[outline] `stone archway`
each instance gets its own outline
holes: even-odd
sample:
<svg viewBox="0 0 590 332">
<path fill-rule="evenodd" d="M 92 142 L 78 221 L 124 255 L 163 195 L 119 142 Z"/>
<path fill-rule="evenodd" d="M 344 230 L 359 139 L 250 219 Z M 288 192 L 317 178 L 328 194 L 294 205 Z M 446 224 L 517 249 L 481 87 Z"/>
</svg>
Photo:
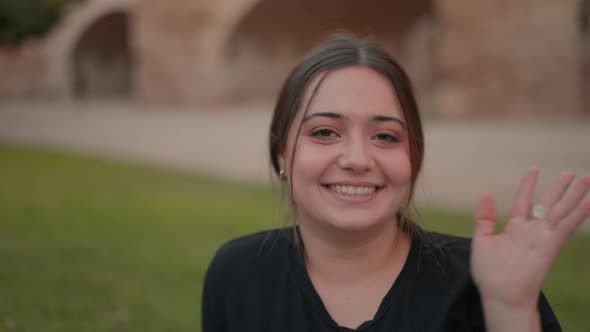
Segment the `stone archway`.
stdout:
<svg viewBox="0 0 590 332">
<path fill-rule="evenodd" d="M 108 22 L 125 26 L 125 39 L 129 40 L 134 33 L 134 26 L 128 22 L 132 20 L 137 0 L 87 0 L 71 7 L 58 25 L 48 36 L 45 43 L 45 53 L 47 58 L 48 70 L 45 86 L 51 95 L 71 98 L 80 93 L 80 71 L 76 72 L 76 65 L 72 65 L 72 60 L 78 64 L 82 61 L 78 59 L 81 50 L 93 49 L 89 45 L 91 40 L 97 36 L 106 34 L 101 30 L 108 30 Z M 131 58 L 134 52 L 132 45 L 126 44 Z M 131 82 L 134 78 L 131 71 L 129 75 Z M 123 17 L 116 15 L 124 15 L 124 23 L 120 24 Z M 84 39 L 90 35 L 95 37 Z"/>
<path fill-rule="evenodd" d="M 87 99 L 104 98 L 124 98 L 129 97 L 131 90 L 131 73 L 132 61 L 129 47 L 128 24 L 127 14 L 123 12 L 114 12 L 101 17 L 84 31 L 74 49 L 70 59 L 71 88 L 74 97 Z"/>
<path fill-rule="evenodd" d="M 423 104 L 429 104 L 430 92 L 434 79 L 433 43 L 436 30 L 431 0 L 423 0 L 411 2 L 403 1 L 373 0 L 364 1 L 344 0 L 336 2 L 324 0 L 260 0 L 237 23 L 228 38 L 225 50 L 227 74 L 231 76 L 230 94 L 235 98 L 274 97 L 281 83 L 293 65 L 306 51 L 335 33 L 351 33 L 358 36 L 375 39 L 396 57 L 410 74 Z"/>
</svg>

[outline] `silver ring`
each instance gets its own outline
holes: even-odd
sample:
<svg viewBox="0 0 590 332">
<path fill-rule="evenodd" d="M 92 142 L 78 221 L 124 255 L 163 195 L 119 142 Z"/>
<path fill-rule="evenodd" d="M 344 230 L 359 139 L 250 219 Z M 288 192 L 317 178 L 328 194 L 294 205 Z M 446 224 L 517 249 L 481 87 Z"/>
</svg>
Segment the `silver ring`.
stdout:
<svg viewBox="0 0 590 332">
<path fill-rule="evenodd" d="M 546 213 L 544 205 L 536 204 L 532 207 L 531 212 L 531 217 L 535 219 L 540 221 L 544 221 L 545 217 L 545 213 Z"/>
</svg>

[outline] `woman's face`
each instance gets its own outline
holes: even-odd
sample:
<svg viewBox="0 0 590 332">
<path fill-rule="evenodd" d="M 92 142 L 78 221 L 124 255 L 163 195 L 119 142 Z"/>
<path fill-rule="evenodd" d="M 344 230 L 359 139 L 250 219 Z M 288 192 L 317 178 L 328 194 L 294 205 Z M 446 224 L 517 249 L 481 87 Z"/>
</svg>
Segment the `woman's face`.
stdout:
<svg viewBox="0 0 590 332">
<path fill-rule="evenodd" d="M 395 216 L 407 199 L 411 184 L 411 168 L 408 139 L 403 113 L 392 85 L 383 75 L 367 67 L 355 66 L 336 70 L 329 73 L 321 83 L 306 115 L 303 119 L 303 110 L 319 78 L 309 84 L 302 105 L 289 130 L 285 153 L 279 156 L 279 161 L 287 176 L 292 178 L 292 192 L 296 207 L 296 217 L 299 224 L 313 223 L 345 231 L 360 231 L 394 220 Z M 292 149 L 301 120 L 303 124 L 294 154 Z M 293 157 L 293 168 L 289 170 L 291 163 Z"/>
</svg>

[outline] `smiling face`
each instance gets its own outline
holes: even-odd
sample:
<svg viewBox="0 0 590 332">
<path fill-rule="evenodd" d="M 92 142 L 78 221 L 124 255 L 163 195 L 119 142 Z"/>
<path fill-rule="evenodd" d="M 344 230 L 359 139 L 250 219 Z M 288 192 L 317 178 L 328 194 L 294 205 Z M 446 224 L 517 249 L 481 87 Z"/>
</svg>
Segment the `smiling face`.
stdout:
<svg viewBox="0 0 590 332">
<path fill-rule="evenodd" d="M 289 129 L 287 143 L 283 154 L 279 154 L 279 161 L 290 180 L 298 223 L 329 227 L 344 231 L 366 230 L 388 222 L 395 222 L 395 215 L 407 201 L 411 185 L 411 162 L 405 120 L 393 86 L 386 77 L 374 70 L 363 66 L 351 66 L 329 72 L 320 84 L 305 116 L 302 106 Z M 315 86 L 323 75 L 319 75 L 309 83 L 302 105 L 306 105 Z M 301 122 L 302 126 L 298 137 L 298 127 Z M 293 150 L 295 142 L 298 146 Z"/>
</svg>

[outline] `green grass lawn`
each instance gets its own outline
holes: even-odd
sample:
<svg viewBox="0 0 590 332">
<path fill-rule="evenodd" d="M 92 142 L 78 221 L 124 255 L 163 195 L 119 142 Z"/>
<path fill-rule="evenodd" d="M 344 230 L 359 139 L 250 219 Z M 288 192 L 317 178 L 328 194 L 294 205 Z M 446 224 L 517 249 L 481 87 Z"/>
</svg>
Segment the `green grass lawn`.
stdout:
<svg viewBox="0 0 590 332">
<path fill-rule="evenodd" d="M 0 331 L 142 331 L 200 331 L 200 300 L 203 275 L 217 246 L 231 238 L 266 228 L 282 226 L 277 190 L 269 187 L 239 184 L 136 166 L 28 148 L 0 145 Z M 566 331 L 590 331 L 590 265 L 586 257 L 590 252 L 589 235 L 578 235 L 568 245 L 558 260 L 546 284 L 545 291 Z M 426 228 L 463 235 L 470 235 L 471 221 L 464 214 L 421 209 L 422 223 Z"/>
</svg>

